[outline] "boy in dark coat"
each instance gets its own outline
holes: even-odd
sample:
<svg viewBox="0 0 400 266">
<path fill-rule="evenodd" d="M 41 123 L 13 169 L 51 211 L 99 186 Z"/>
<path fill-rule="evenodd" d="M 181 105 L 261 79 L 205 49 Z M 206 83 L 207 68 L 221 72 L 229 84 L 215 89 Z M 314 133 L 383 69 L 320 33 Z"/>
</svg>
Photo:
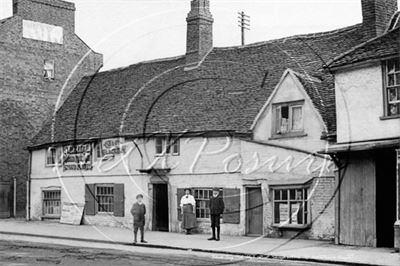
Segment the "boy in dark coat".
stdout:
<svg viewBox="0 0 400 266">
<path fill-rule="evenodd" d="M 219 241 L 220 239 L 220 224 L 221 214 L 223 214 L 224 210 L 224 204 L 223 200 L 220 196 L 219 190 L 218 188 L 214 188 L 213 190 L 213 194 L 209 201 L 209 204 L 211 219 L 212 237 L 207 240 L 214 240 Z M 217 231 L 217 236 L 216 233 L 216 229 Z"/>
<path fill-rule="evenodd" d="M 144 230 L 145 220 L 146 208 L 143 202 L 143 196 L 144 195 L 140 194 L 136 196 L 137 202 L 133 204 L 132 208 L 131 209 L 131 213 L 133 217 L 134 221 L 133 220 L 134 232 L 134 244 L 138 243 L 137 242 L 137 233 L 140 228 L 141 236 L 141 243 L 147 243 L 144 239 Z"/>
</svg>

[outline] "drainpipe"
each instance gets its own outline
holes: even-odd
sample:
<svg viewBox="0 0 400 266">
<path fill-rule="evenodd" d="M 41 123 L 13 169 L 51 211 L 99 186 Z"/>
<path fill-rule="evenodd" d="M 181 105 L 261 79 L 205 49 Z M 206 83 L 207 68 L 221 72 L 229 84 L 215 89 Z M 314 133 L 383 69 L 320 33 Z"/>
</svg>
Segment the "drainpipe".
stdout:
<svg viewBox="0 0 400 266">
<path fill-rule="evenodd" d="M 17 203 L 16 205 L 17 197 L 17 181 L 16 177 L 14 177 L 13 182 L 13 217 L 16 217 L 16 209 Z"/>
<path fill-rule="evenodd" d="M 394 225 L 394 247 L 397 252 L 400 252 L 400 149 L 396 149 L 396 164 L 397 164 L 396 168 L 397 182 L 397 186 L 396 191 L 397 189 L 396 201 L 397 205 L 396 212 L 396 221 Z"/>
<path fill-rule="evenodd" d="M 26 198 L 27 196 L 26 205 L 26 220 L 28 221 L 32 220 L 30 219 L 31 213 L 31 197 L 30 199 L 31 193 L 31 171 L 32 157 L 32 153 L 29 149 L 29 158 L 28 165 L 27 180 L 26 187 L 27 185 L 26 192 Z"/>
</svg>

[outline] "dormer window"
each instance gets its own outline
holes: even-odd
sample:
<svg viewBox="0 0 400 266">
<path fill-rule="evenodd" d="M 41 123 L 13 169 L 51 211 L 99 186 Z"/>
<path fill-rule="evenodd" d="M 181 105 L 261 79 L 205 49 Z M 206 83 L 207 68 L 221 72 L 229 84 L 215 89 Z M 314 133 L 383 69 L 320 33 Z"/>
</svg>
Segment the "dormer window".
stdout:
<svg viewBox="0 0 400 266">
<path fill-rule="evenodd" d="M 54 61 L 46 60 L 44 62 L 44 79 L 49 80 L 54 80 L 55 72 L 54 65 Z"/>
<path fill-rule="evenodd" d="M 386 61 L 384 69 L 385 75 L 385 89 L 384 93 L 385 97 L 385 116 L 400 116 L 400 59 L 395 59 Z"/>
<path fill-rule="evenodd" d="M 273 105 L 274 114 L 273 125 L 273 136 L 276 137 L 284 136 L 288 137 L 293 136 L 297 136 L 304 133 L 303 124 L 303 109 L 304 101 L 295 101 L 297 102 L 292 102 L 276 104 Z"/>
</svg>

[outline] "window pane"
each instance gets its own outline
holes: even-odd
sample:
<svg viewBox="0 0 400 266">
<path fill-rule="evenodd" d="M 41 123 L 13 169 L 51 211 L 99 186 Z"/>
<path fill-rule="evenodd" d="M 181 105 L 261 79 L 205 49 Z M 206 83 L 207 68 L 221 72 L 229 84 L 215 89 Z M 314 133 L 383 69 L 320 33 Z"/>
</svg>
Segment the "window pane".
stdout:
<svg viewBox="0 0 400 266">
<path fill-rule="evenodd" d="M 397 104 L 389 104 L 388 109 L 389 107 L 389 115 L 395 115 L 399 114 L 399 105 Z"/>
<path fill-rule="evenodd" d="M 293 190 L 290 190 L 290 198 L 291 200 L 295 200 L 296 199 L 296 195 L 295 190 L 291 189 Z"/>
<path fill-rule="evenodd" d="M 388 85 L 390 86 L 394 86 L 395 84 L 395 75 L 393 74 L 389 74 L 388 77 Z"/>
<path fill-rule="evenodd" d="M 281 112 L 280 130 L 280 133 L 286 133 L 288 132 L 289 124 L 289 107 L 287 106 L 283 106 L 280 108 Z"/>
<path fill-rule="evenodd" d="M 388 61 L 388 73 L 394 73 L 395 71 L 395 60 L 392 60 Z"/>
<path fill-rule="evenodd" d="M 302 118 L 302 108 L 301 106 L 297 106 L 292 108 L 292 128 L 290 128 L 294 131 L 297 131 L 302 130 L 302 123 L 303 125 Z"/>
<path fill-rule="evenodd" d="M 282 190 L 282 200 L 287 200 L 288 198 L 288 191 L 286 190 Z"/>
<path fill-rule="evenodd" d="M 163 143 L 162 138 L 156 138 L 156 154 L 162 154 L 163 150 Z"/>
<path fill-rule="evenodd" d="M 281 199 L 280 196 L 280 190 L 274 190 L 274 199 L 276 200 L 280 200 Z"/>
</svg>

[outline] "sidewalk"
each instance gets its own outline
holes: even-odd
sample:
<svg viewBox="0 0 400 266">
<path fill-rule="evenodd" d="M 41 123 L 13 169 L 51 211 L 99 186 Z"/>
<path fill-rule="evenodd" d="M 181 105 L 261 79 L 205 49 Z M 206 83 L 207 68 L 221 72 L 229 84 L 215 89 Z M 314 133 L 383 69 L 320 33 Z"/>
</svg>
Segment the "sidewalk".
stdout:
<svg viewBox="0 0 400 266">
<path fill-rule="evenodd" d="M 264 238 L 234 237 L 222 236 L 221 242 L 213 241 L 207 241 L 207 235 L 187 235 L 175 233 L 161 232 L 146 232 L 147 247 L 153 247 L 186 250 L 209 252 L 225 254 L 265 257 L 283 259 L 334 263 L 352 265 L 381 265 L 400 266 L 400 254 L 394 252 L 390 249 L 383 249 L 359 247 L 339 246 L 333 244 L 329 242 L 308 240 L 295 240 Z M 79 226 L 65 225 L 53 222 L 27 222 L 23 220 L 0 220 L 0 240 L 2 235 L 7 234 L 56 238 L 72 240 L 82 240 L 103 243 L 128 244 L 132 243 L 133 233 L 128 229 L 83 225 Z"/>
</svg>

